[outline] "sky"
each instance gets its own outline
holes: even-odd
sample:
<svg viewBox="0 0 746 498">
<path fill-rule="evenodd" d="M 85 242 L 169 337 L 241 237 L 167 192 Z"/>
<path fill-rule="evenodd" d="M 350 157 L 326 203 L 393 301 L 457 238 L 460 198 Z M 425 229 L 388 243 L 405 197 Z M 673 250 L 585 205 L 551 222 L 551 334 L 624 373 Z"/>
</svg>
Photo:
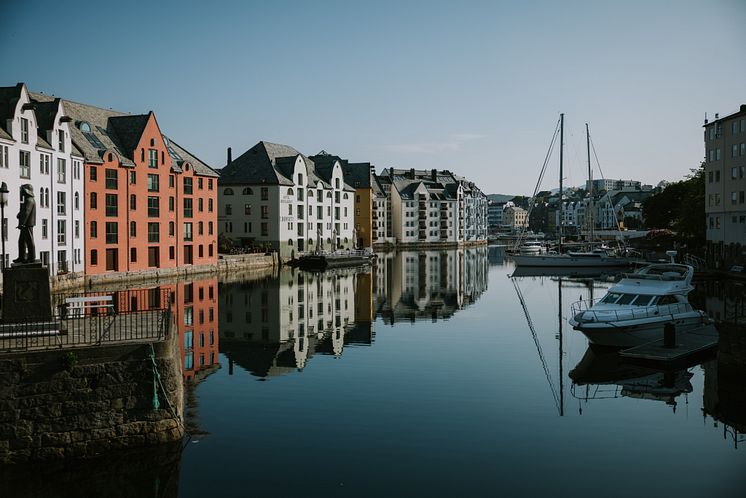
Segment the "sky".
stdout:
<svg viewBox="0 0 746 498">
<path fill-rule="evenodd" d="M 380 172 L 384 167 L 448 169 L 471 179 L 486 193 L 531 194 L 537 179 L 560 111 L 565 113 L 566 185 L 583 185 L 585 177 L 585 122 L 589 124 L 603 177 L 641 180 L 652 184 L 683 179 L 704 158 L 702 127 L 704 116 L 727 115 L 746 103 L 746 0 L 672 0 L 372 1 L 149 1 L 145 2 L 0 0 L 0 87 L 25 82 L 31 90 L 135 114 L 154 111 L 162 131 L 213 167 L 224 167 L 229 145 L 235 157 L 261 140 L 287 144 L 309 155 L 324 150 L 355 162 L 372 162 Z M 542 186 L 553 188 L 558 183 L 557 154 Z"/>
</svg>

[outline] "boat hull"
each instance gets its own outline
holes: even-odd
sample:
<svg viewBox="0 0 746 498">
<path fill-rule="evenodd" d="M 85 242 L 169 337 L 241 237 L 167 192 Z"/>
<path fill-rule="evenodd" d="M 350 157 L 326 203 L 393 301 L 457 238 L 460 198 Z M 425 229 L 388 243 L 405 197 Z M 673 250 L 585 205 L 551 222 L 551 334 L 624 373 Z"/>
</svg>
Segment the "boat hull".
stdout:
<svg viewBox="0 0 746 498">
<path fill-rule="evenodd" d="M 601 346 L 618 347 L 631 347 L 662 339 L 664 334 L 664 328 L 667 323 L 673 323 L 677 331 L 685 331 L 700 327 L 709 321 L 705 314 L 696 310 L 689 312 L 675 315 L 673 321 L 670 316 L 653 319 L 628 320 L 613 322 L 597 322 L 579 323 L 574 320 L 570 320 L 570 324 L 585 335 L 590 343 Z"/>
<path fill-rule="evenodd" d="M 630 266 L 630 262 L 627 258 L 605 257 L 582 257 L 561 255 L 516 255 L 512 257 L 517 266 L 556 268 L 582 268 L 610 267 L 621 268 Z"/>
</svg>

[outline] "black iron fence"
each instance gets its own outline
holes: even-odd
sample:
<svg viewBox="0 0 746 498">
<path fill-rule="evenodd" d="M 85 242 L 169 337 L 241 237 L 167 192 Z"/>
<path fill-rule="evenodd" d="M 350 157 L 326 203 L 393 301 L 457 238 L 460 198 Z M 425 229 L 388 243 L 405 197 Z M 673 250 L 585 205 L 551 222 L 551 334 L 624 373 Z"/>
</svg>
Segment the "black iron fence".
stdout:
<svg viewBox="0 0 746 498">
<path fill-rule="evenodd" d="M 40 318 L 31 318 L 11 323 L 0 323 L 0 351 L 20 351 L 92 346 L 105 344 L 135 342 L 156 342 L 164 339 L 168 333 L 172 312 L 170 293 L 166 289 L 145 289 L 53 295 L 51 316 Z"/>
</svg>

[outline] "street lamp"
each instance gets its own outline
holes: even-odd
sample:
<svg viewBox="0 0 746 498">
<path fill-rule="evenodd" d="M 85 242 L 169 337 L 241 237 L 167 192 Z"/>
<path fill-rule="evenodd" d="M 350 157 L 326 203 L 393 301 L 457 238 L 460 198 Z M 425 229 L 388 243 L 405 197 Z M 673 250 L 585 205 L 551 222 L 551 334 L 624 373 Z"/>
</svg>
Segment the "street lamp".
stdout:
<svg viewBox="0 0 746 498">
<path fill-rule="evenodd" d="M 5 215 L 4 210 L 5 206 L 8 202 L 8 197 L 9 191 L 6 183 L 2 182 L 0 186 L 0 239 L 2 247 L 2 258 L 0 261 L 0 268 L 5 269 L 5 261 L 6 257 L 5 246 L 6 231 L 7 231 Z"/>
</svg>

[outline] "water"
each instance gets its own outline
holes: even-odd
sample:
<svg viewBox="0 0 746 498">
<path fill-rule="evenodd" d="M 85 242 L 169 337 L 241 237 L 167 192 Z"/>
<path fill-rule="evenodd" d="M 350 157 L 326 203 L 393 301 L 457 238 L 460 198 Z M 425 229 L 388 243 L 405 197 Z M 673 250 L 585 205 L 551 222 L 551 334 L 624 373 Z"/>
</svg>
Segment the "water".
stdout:
<svg viewBox="0 0 746 498">
<path fill-rule="evenodd" d="M 156 496 L 524 496 L 746 496 L 746 438 L 733 427 L 746 428 L 745 348 L 742 327 L 734 327 L 727 343 L 739 354 L 705 358 L 705 362 L 667 373 L 618 363 L 618 357 L 590 349 L 584 336 L 565 323 L 572 301 L 602 296 L 610 281 L 529 277 L 509 280 L 513 267 L 496 248 L 462 251 L 402 252 L 381 257 L 372 273 L 345 272 L 321 277 L 285 270 L 277 277 L 231 282 L 195 282 L 195 287 L 217 285 L 216 319 L 219 337 L 212 344 L 198 335 L 213 329 L 213 322 L 195 326 L 187 376 L 191 378 L 189 430 L 194 434 L 181 453 L 180 464 L 168 467 L 169 478 L 138 472 L 126 478 Z"/>
</svg>

